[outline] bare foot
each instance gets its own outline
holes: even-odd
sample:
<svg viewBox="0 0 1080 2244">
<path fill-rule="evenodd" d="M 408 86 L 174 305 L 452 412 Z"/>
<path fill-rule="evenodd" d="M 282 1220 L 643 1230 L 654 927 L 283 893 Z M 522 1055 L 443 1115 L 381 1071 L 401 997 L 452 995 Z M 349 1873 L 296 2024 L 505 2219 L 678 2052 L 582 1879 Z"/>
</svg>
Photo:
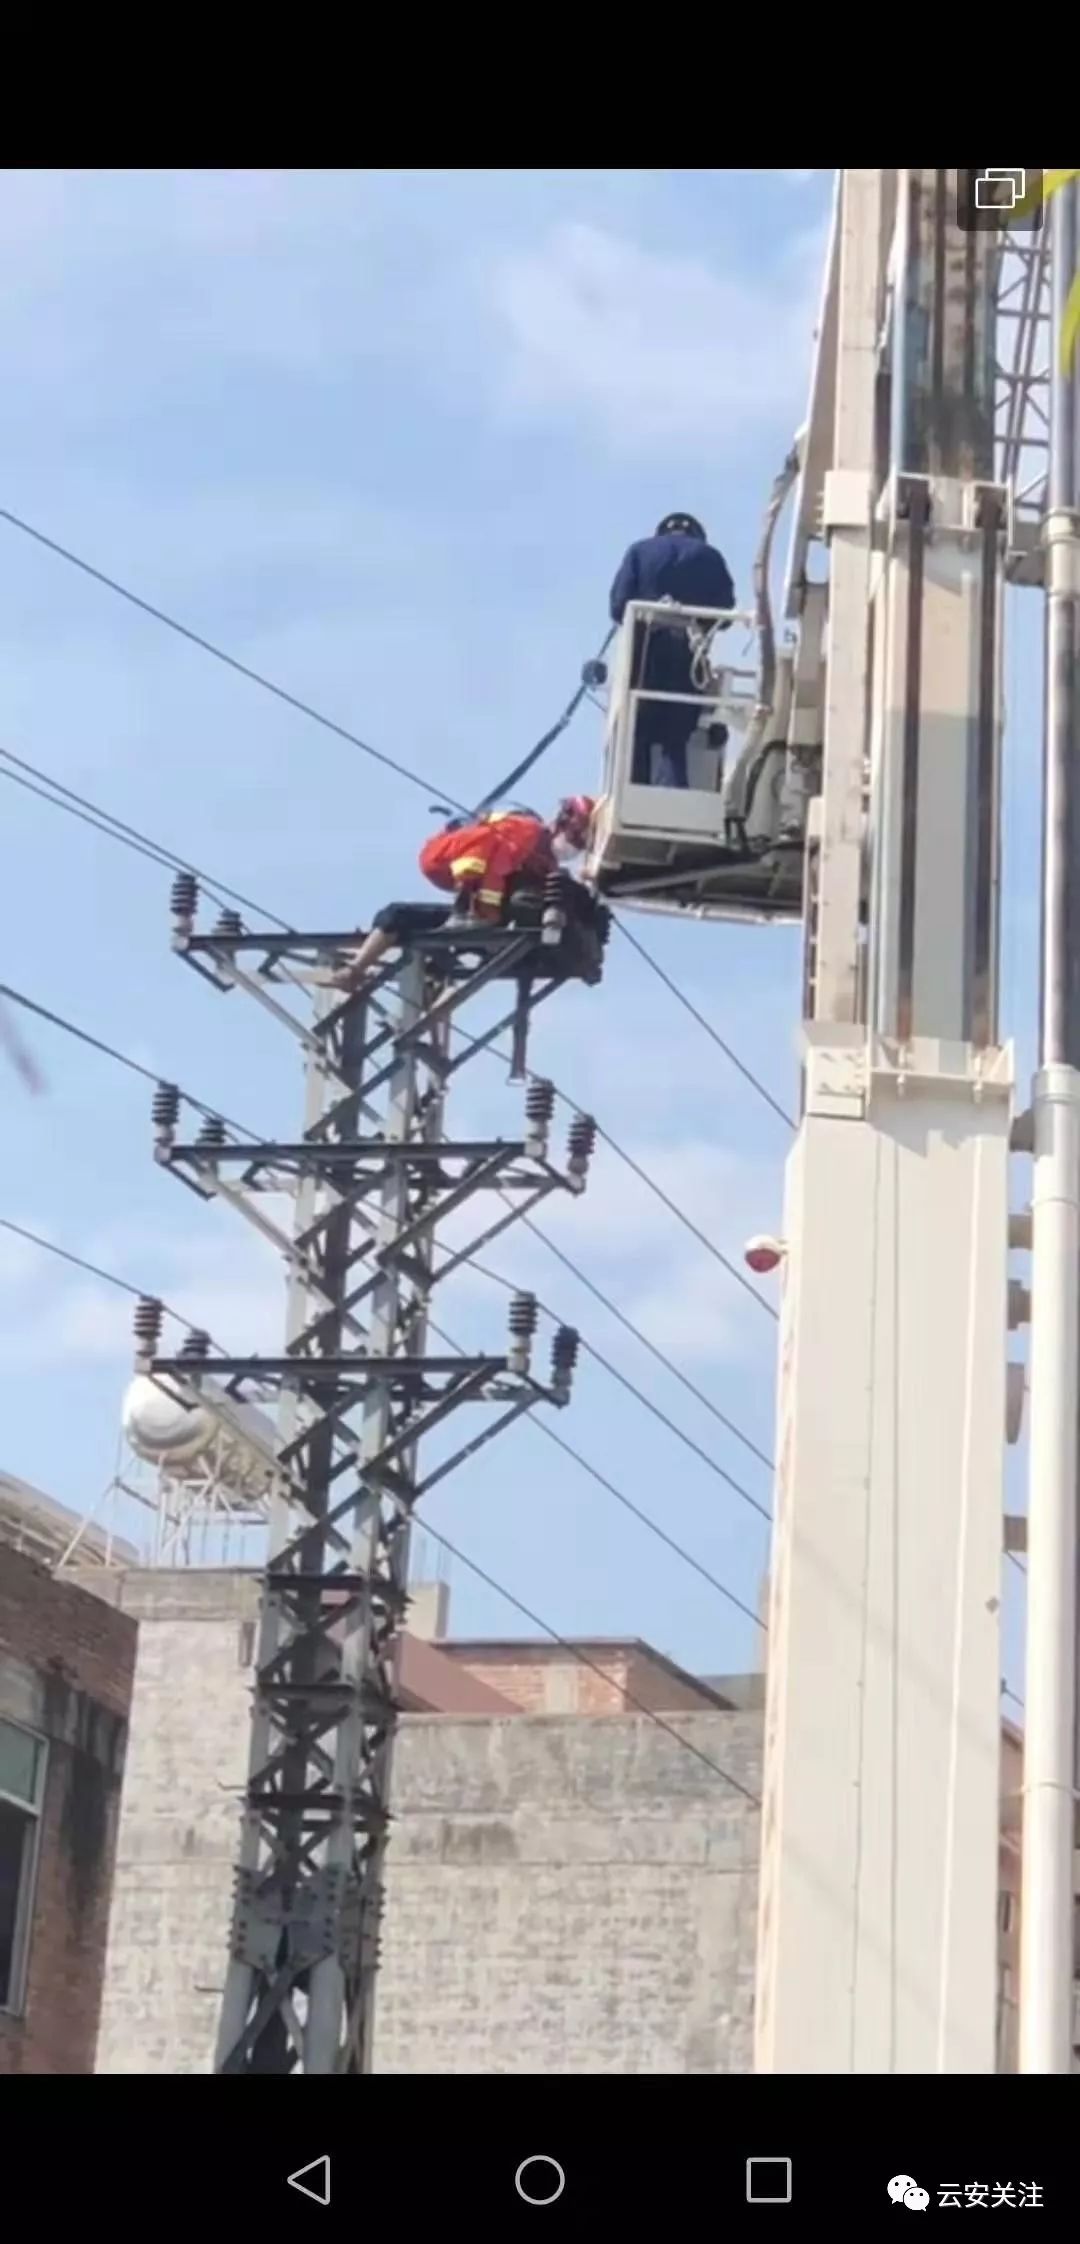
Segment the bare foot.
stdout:
<svg viewBox="0 0 1080 2244">
<path fill-rule="evenodd" d="M 337 968 L 321 967 L 287 971 L 287 978 L 300 986 L 315 989 L 333 989 L 352 990 L 364 977 L 363 969 L 358 972 L 354 962 L 349 962 Z"/>
<path fill-rule="evenodd" d="M 359 989 L 368 978 L 370 969 L 352 959 L 328 975 L 328 986 L 341 991 L 351 993 Z"/>
</svg>

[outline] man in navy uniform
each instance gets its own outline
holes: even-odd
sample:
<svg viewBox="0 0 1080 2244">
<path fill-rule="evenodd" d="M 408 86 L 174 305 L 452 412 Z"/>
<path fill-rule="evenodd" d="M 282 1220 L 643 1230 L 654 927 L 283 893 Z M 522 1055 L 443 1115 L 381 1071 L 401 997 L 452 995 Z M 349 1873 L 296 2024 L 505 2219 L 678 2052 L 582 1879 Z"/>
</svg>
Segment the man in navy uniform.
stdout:
<svg viewBox="0 0 1080 2244">
<path fill-rule="evenodd" d="M 678 513 L 664 517 L 653 536 L 630 545 L 611 587 L 610 614 L 618 625 L 631 601 L 672 602 L 684 608 L 730 610 L 735 604 L 734 584 L 723 556 L 709 544 L 705 530 L 693 515 Z M 686 749 L 699 717 L 691 703 L 646 700 L 639 705 L 631 778 L 637 784 L 650 784 L 653 748 L 660 750 L 656 783 L 684 788 L 688 785 Z M 692 650 L 684 624 L 653 618 L 637 626 L 632 664 L 631 687 L 654 693 L 695 694 Z"/>
</svg>

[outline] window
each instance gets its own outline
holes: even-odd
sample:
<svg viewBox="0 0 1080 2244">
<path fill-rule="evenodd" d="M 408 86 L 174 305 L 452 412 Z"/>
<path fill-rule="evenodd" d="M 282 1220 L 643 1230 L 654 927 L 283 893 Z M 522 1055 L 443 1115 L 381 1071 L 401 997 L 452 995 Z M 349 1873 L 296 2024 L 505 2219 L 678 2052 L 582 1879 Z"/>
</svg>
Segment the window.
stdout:
<svg viewBox="0 0 1080 2244">
<path fill-rule="evenodd" d="M 0 1718 L 0 2010 L 19 2011 L 23 2002 L 36 1869 L 46 1753 L 44 1742 L 29 1731 Z"/>
<path fill-rule="evenodd" d="M 1010 1935 L 1013 1929 L 1015 1920 L 1015 1896 L 1009 1890 L 1001 1890 L 999 1897 L 999 1928 L 1002 1935 L 1006 1936 Z"/>
</svg>

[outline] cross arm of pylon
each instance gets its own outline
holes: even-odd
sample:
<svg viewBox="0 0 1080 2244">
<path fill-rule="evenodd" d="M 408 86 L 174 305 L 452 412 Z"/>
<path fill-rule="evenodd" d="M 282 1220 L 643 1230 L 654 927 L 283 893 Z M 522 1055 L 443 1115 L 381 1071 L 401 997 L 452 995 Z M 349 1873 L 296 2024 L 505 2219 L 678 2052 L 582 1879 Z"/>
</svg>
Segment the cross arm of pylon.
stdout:
<svg viewBox="0 0 1080 2244">
<path fill-rule="evenodd" d="M 173 1356 L 160 1352 L 161 1304 L 146 1298 L 137 1306 L 135 1372 L 160 1384 L 189 1408 L 208 1406 L 231 1424 L 223 1397 L 244 1403 L 255 1389 L 261 1401 L 273 1390 L 290 1389 L 304 1405 L 297 1430 L 278 1452 L 283 1491 L 303 1503 L 309 1448 L 317 1433 L 330 1434 L 343 1467 L 355 1459 L 358 1437 L 350 1417 L 377 1391 L 391 1403 L 386 1435 L 379 1449 L 366 1455 L 364 1475 L 374 1488 L 393 1485 L 405 1450 L 414 1450 L 466 1401 L 507 1405 L 496 1424 L 472 1438 L 420 1485 L 430 1488 L 507 1425 L 542 1400 L 563 1408 L 569 1401 L 580 1342 L 574 1328 L 558 1325 L 552 1339 L 550 1376 L 545 1380 L 536 1375 L 531 1358 L 539 1314 L 534 1295 L 518 1292 L 510 1301 L 508 1346 L 502 1353 L 482 1355 L 407 1353 L 398 1348 L 379 1353 L 370 1347 L 370 1332 L 351 1316 L 347 1323 L 363 1344 L 332 1356 L 313 1348 L 309 1326 L 291 1353 L 280 1355 L 209 1354 L 209 1336 L 196 1330 Z M 333 1524 L 332 1507 L 320 1514 L 323 1525 Z"/>
<path fill-rule="evenodd" d="M 524 1075 L 527 1017 L 568 977 L 594 984 L 600 981 L 611 916 L 599 906 L 589 926 L 580 925 L 565 904 L 566 886 L 562 874 L 553 873 L 545 886 L 542 911 L 530 925 L 477 922 L 466 930 L 455 924 L 425 929 L 423 945 L 431 985 L 426 1003 L 405 1035 L 388 1020 L 378 998 L 394 984 L 399 962 L 395 957 L 366 977 L 363 1002 L 381 1014 L 381 1034 L 370 1043 L 369 1061 L 386 1048 L 384 1069 L 371 1075 L 366 1089 L 370 1098 L 388 1083 L 407 1043 L 431 1055 L 440 1050 L 447 1027 L 478 992 L 501 980 L 516 984 L 516 1004 L 509 1019 L 514 1029 L 514 1073 Z M 333 1030 L 348 1008 L 349 1000 L 341 995 L 315 1030 L 283 1003 L 276 990 L 308 984 L 325 991 L 331 967 L 342 962 L 355 947 L 357 931 L 248 930 L 237 910 L 224 908 L 209 933 L 196 932 L 200 888 L 193 874 L 179 873 L 171 890 L 172 940 L 174 951 L 221 990 L 244 988 L 307 1048 L 330 1032 L 323 1063 L 333 1066 Z M 456 1066 L 443 1050 L 441 1066 L 445 1078 Z M 254 957 L 255 970 L 242 962 Z"/>
<path fill-rule="evenodd" d="M 294 1265 L 345 1205 L 352 1209 L 358 1231 L 348 1257 L 350 1283 L 342 1307 L 351 1313 L 367 1299 L 392 1267 L 406 1279 L 422 1253 L 424 1289 L 428 1293 L 513 1223 L 523 1219 L 557 1191 L 583 1192 L 597 1136 L 593 1118 L 574 1114 L 569 1125 L 563 1166 L 551 1159 L 550 1132 L 555 1103 L 554 1085 L 534 1077 L 525 1088 L 524 1134 L 518 1139 L 426 1141 L 419 1136 L 345 1135 L 331 1139 L 321 1129 L 298 1141 L 260 1143 L 229 1138 L 224 1123 L 207 1116 L 191 1141 L 177 1138 L 182 1096 L 174 1085 L 159 1083 L 153 1098 L 154 1149 L 157 1162 L 206 1199 L 221 1195 Z M 300 1238 L 286 1234 L 258 1205 L 267 1195 L 295 1191 L 301 1178 L 318 1175 L 325 1203 Z M 425 1253 L 437 1230 L 486 1194 L 499 1194 L 504 1207 L 436 1267 Z M 392 1241 L 383 1238 L 376 1204 L 393 1169 L 407 1168 L 421 1184 L 421 1196 L 396 1226 Z"/>
</svg>

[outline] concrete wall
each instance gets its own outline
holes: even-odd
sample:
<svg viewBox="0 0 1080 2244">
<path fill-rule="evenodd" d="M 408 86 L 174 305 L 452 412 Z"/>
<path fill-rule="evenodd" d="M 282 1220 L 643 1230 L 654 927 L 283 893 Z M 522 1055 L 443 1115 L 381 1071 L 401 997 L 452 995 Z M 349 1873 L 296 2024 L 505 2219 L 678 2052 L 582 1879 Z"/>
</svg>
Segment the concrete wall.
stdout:
<svg viewBox="0 0 1080 2244">
<path fill-rule="evenodd" d="M 0 2013 L 0 2074 L 79 2074 L 92 2072 L 104 1971 L 117 1815 L 135 1648 L 134 1626 L 7 1544 L 0 1544 L 0 1715 L 48 1741 L 40 1839 L 33 1896 L 25 1997 L 18 2014 Z"/>
<path fill-rule="evenodd" d="M 760 1791 L 761 1712 L 706 1711 L 664 1716 L 704 1761 L 640 1714 L 409 1715 L 398 1739 L 376 2047 L 376 2069 L 387 2072 L 749 2071 L 758 1813 L 706 1765 L 711 1760 Z M 258 1582 L 245 1572 L 94 1574 L 94 1587 L 141 1621 L 98 2053 L 98 2071 L 182 2073 L 209 2070 L 229 1931 L 238 1798 L 245 1779 Z M 1002 1889 L 1016 1888 L 1009 1853 L 1019 1810 L 1016 1755 L 1006 1738 Z M 1012 1963 L 1016 1920 L 1011 1921 L 1001 1960 Z"/>
<path fill-rule="evenodd" d="M 246 1571 L 132 1571 L 101 1577 L 100 1588 L 139 1621 L 137 1658 L 96 2070 L 105 2073 L 205 2072 L 211 2065 L 231 1912 L 232 1876 L 237 1850 L 237 1804 L 246 1779 L 258 1579 Z"/>
<path fill-rule="evenodd" d="M 497 1721 L 410 1717 L 400 1744 L 375 2051 L 382 2072 L 623 2073 L 747 2071 L 750 2061 L 756 1894 L 757 1811 L 707 1766 L 644 1716 L 523 1716 Z M 759 1784 L 760 1718 L 716 1711 L 674 1717 L 678 1733 L 756 1792 Z"/>
<path fill-rule="evenodd" d="M 645 1717 L 611 1714 L 595 1718 L 512 1715 L 504 1719 L 412 1716 L 404 1720 L 395 1760 L 394 1803 L 375 2067 L 391 2072 L 744 2070 L 748 2063 L 754 1937 L 756 1812 L 718 1776 Z M 238 1793 L 245 1778 L 256 1583 L 244 1573 L 117 1574 L 109 1593 L 141 1622 L 98 2060 L 100 2072 L 196 2072 L 210 2069 L 230 1917 Z M 760 1718 L 720 1711 L 671 1717 L 686 1739 L 757 1791 Z"/>
</svg>

